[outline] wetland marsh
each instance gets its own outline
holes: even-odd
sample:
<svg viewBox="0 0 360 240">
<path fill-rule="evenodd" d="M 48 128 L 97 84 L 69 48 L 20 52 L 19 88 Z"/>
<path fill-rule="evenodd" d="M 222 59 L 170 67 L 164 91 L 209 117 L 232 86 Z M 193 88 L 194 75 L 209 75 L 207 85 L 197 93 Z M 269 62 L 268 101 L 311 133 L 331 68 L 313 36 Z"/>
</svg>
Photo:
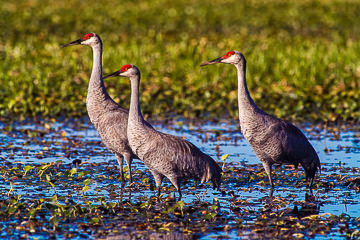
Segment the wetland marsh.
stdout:
<svg viewBox="0 0 360 240">
<path fill-rule="evenodd" d="M 327 127 L 325 131 L 323 126 L 302 126 L 321 159 L 322 165 L 321 175 L 316 178 L 313 195 L 305 188 L 303 169 L 294 170 L 293 166 L 284 166 L 274 170 L 275 189 L 272 200 L 269 196 L 269 184 L 261 164 L 239 132 L 236 122 L 227 121 L 195 123 L 179 119 L 175 121 L 157 122 L 154 127 L 164 132 L 185 137 L 210 155 L 224 168 L 223 181 L 220 192 L 211 188 L 208 184 L 200 185 L 193 181 L 187 181 L 183 188 L 183 200 L 177 202 L 173 197 L 174 188 L 168 181 L 164 182 L 160 202 L 155 199 L 155 183 L 149 171 L 139 160 L 135 160 L 133 167 L 134 172 L 133 183 L 129 186 L 128 181 L 121 189 L 121 180 L 118 166 L 114 156 L 103 146 L 95 129 L 85 121 L 48 122 L 1 124 L 0 131 L 2 158 L 1 164 L 0 205 L 1 210 L 0 219 L 1 237 L 46 238 L 50 237 L 71 238 L 93 237 L 98 238 L 115 237 L 128 238 L 171 237 L 188 239 L 199 238 L 311 238 L 320 239 L 330 237 L 334 239 L 359 238 L 360 216 L 360 142 L 359 129 L 346 127 Z"/>
<path fill-rule="evenodd" d="M 207 0 L 93 1 L 69 0 L 61 1 L 38 0 L 1 1 L 0 12 L 0 175 L 0 238 L 26 238 L 30 239 L 67 238 L 131 239 L 138 238 L 202 239 L 271 238 L 294 239 L 360 239 L 360 135 L 359 131 L 360 103 L 360 2 L 352 0 L 273 0 L 269 1 L 255 0 Z M 89 32 L 97 32 L 104 42 L 104 74 L 112 72 L 125 64 L 136 64 L 142 71 L 141 92 L 141 106 L 146 119 L 152 119 L 157 130 L 186 138 L 215 159 L 224 169 L 221 191 L 212 190 L 211 185 L 188 181 L 183 188 L 183 200 L 177 202 L 172 198 L 174 189 L 168 181 L 164 182 L 160 201 L 155 198 L 155 185 L 150 173 L 138 159 L 133 164 L 133 184 L 121 187 L 119 168 L 114 156 L 103 145 L 94 127 L 88 123 L 85 101 L 92 63 L 91 50 L 81 46 L 61 49 L 60 45 L 80 37 Z M 305 187 L 303 170 L 287 166 L 275 169 L 273 178 L 275 183 L 273 198 L 269 198 L 269 185 L 261 164 L 238 130 L 236 70 L 231 66 L 216 66 L 206 69 L 198 67 L 201 62 L 220 56 L 230 50 L 240 50 L 247 58 L 247 80 L 250 92 L 256 104 L 264 111 L 286 120 L 295 121 L 312 143 L 321 160 L 322 172 L 316 178 L 313 193 L 309 192 Z M 130 84 L 126 79 L 113 79 L 105 82 L 109 95 L 122 106 L 129 108 Z"/>
</svg>

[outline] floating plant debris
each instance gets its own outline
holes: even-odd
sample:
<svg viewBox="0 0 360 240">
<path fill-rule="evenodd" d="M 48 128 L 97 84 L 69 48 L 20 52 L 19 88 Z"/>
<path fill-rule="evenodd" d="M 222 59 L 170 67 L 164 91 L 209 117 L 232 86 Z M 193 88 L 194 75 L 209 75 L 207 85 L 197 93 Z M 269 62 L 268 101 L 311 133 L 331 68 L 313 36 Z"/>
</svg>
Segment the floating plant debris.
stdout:
<svg viewBox="0 0 360 240">
<path fill-rule="evenodd" d="M 326 134 L 318 127 L 304 127 L 322 161 L 322 174 L 316 178 L 315 189 L 311 192 L 305 188 L 304 173 L 300 167 L 297 171 L 291 166 L 284 166 L 274 169 L 275 189 L 271 198 L 266 174 L 248 144 L 242 137 L 237 128 L 237 124 L 223 121 L 219 123 L 170 123 L 166 125 L 159 123 L 155 126 L 163 131 L 188 138 L 206 152 L 213 156 L 224 169 L 221 191 L 213 190 L 209 184 L 202 185 L 193 181 L 184 182 L 182 201 L 176 201 L 173 196 L 175 189 L 169 182 L 165 182 L 159 199 L 155 197 L 155 184 L 150 173 L 140 161 L 136 160 L 133 166 L 133 182 L 122 185 L 118 165 L 112 154 L 105 148 L 93 127 L 85 123 L 63 122 L 46 122 L 14 124 L 8 125 L 0 124 L 1 153 L 0 172 L 0 237 L 31 238 L 47 238 L 51 237 L 74 238 L 104 238 L 108 237 L 133 238 L 159 238 L 167 236 L 177 239 L 212 238 L 284 238 L 297 239 L 323 236 L 334 238 L 360 238 L 360 182 L 359 177 L 360 147 L 356 132 L 348 131 L 340 131 L 339 138 L 334 138 L 330 130 Z"/>
</svg>

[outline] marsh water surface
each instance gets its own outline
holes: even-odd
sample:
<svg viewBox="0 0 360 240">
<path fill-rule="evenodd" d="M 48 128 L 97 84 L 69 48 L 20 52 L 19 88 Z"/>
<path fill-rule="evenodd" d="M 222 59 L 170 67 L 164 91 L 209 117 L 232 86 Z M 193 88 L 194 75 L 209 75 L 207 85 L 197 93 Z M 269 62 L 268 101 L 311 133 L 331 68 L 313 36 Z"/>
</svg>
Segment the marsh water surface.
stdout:
<svg viewBox="0 0 360 240">
<path fill-rule="evenodd" d="M 360 135 L 358 126 L 337 126 L 333 127 L 306 125 L 300 126 L 318 153 L 322 164 L 322 173 L 317 176 L 313 193 L 305 187 L 303 170 L 288 166 L 277 167 L 274 171 L 275 189 L 272 198 L 268 197 L 270 189 L 266 174 L 247 141 L 241 135 L 236 121 L 226 121 L 195 123 L 179 119 L 175 121 L 158 122 L 153 125 L 160 131 L 186 138 L 215 159 L 224 170 L 223 181 L 221 191 L 213 190 L 210 184 L 201 185 L 193 181 L 188 181 L 182 186 L 183 198 L 178 203 L 174 197 L 174 189 L 166 179 L 163 183 L 161 200 L 155 198 L 155 184 L 149 170 L 138 160 L 133 160 L 133 182 L 130 186 L 127 180 L 122 188 L 118 165 L 114 156 L 103 145 L 94 127 L 85 121 L 73 120 L 48 122 L 0 123 L 0 148 L 1 152 L 0 175 L 0 221 L 1 237 L 47 238 L 52 236 L 62 238 L 136 238 L 165 237 L 190 239 L 195 238 L 313 238 L 320 239 L 329 237 L 337 239 L 360 237 Z"/>
</svg>

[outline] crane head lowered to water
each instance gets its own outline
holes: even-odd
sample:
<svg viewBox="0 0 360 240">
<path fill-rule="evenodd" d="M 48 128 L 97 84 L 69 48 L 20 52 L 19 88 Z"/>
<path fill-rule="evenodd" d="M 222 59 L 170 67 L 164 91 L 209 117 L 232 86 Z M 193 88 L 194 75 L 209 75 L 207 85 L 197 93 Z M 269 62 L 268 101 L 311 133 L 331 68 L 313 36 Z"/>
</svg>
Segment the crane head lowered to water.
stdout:
<svg viewBox="0 0 360 240">
<path fill-rule="evenodd" d="M 204 66 L 219 63 L 233 64 L 237 68 L 238 82 L 238 101 L 239 119 L 241 131 L 245 138 L 250 144 L 254 152 L 261 162 L 268 176 L 271 188 L 273 188 L 273 184 L 271 176 L 271 171 L 272 165 L 287 164 L 292 164 L 296 167 L 300 164 L 304 168 L 307 180 L 310 180 L 309 187 L 311 188 L 316 172 L 320 169 L 320 161 L 316 152 L 304 134 L 295 126 L 289 122 L 277 118 L 261 110 L 255 103 L 251 97 L 246 82 L 246 61 L 244 55 L 237 51 L 229 51 L 223 56 L 210 61 L 204 62 L 199 66 Z"/>
</svg>

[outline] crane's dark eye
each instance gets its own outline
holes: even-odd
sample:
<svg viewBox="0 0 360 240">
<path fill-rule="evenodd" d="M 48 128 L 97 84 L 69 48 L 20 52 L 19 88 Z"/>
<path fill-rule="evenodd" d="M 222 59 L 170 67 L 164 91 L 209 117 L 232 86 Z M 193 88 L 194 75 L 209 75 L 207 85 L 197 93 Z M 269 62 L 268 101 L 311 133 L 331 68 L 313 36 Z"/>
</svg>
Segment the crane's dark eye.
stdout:
<svg viewBox="0 0 360 240">
<path fill-rule="evenodd" d="M 129 69 L 133 67 L 131 66 L 133 65 L 127 64 L 123 66 L 122 65 L 121 72 L 125 72 Z"/>
<path fill-rule="evenodd" d="M 225 59 L 230 57 L 236 53 L 234 51 L 230 51 L 228 52 L 221 58 Z"/>
<path fill-rule="evenodd" d="M 84 35 L 83 39 L 84 41 L 89 39 L 95 35 L 93 33 L 89 33 L 85 35 Z"/>
</svg>

